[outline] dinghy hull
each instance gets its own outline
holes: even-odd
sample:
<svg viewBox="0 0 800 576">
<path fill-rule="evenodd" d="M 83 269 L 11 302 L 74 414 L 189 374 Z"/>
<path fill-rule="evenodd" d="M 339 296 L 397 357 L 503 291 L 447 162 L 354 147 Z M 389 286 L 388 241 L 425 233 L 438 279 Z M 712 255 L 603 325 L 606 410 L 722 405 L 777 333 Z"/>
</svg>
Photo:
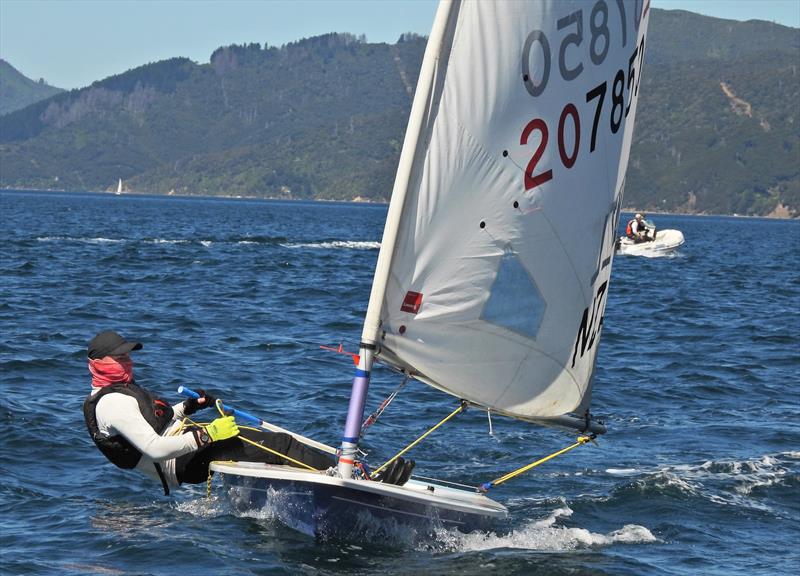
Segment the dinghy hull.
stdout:
<svg viewBox="0 0 800 576">
<path fill-rule="evenodd" d="M 427 533 L 436 528 L 454 528 L 464 532 L 490 528 L 507 516 L 507 508 L 479 493 L 413 480 L 402 487 L 364 480 L 346 480 L 316 472 L 309 472 L 290 467 L 251 463 L 216 462 L 210 467 L 221 479 L 224 493 L 235 510 L 244 513 L 265 512 L 282 523 L 307 535 L 319 538 L 354 537 L 365 535 L 392 537 L 399 530 Z"/>
</svg>

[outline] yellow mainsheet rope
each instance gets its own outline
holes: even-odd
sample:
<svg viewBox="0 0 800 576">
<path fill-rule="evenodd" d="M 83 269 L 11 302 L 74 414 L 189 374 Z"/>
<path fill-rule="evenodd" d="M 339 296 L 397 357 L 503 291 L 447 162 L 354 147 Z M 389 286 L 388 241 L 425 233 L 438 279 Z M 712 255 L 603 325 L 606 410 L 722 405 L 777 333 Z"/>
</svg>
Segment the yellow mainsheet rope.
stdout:
<svg viewBox="0 0 800 576">
<path fill-rule="evenodd" d="M 299 467 L 314 471 L 318 471 L 313 467 L 300 461 L 294 459 L 286 455 L 269 448 L 247 438 L 240 434 L 238 437 L 243 441 L 263 450 L 280 457 L 294 464 Z M 240 427 L 246 429 L 255 430 L 257 429 Z"/>
<path fill-rule="evenodd" d="M 298 466 L 309 470 L 316 471 L 316 469 L 311 466 L 290 457 L 249 439 L 240 434 L 239 433 L 239 438 L 243 441 L 249 444 L 286 460 Z M 221 416 L 226 416 L 226 414 L 222 407 L 222 402 L 218 398 L 215 403 L 215 406 Z M 247 429 L 257 431 L 257 429 L 241 426 L 240 429 Z"/>
<path fill-rule="evenodd" d="M 292 463 L 299 467 L 313 471 L 317 471 L 317 469 L 305 463 L 292 458 L 288 456 L 249 439 L 240 434 L 239 433 L 238 438 L 243 441 L 249 444 L 286 460 L 287 461 Z M 189 417 L 185 417 L 181 425 L 173 434 L 178 433 L 187 427 L 185 424 L 187 421 L 191 424 L 197 426 L 202 427 L 203 425 L 193 421 Z M 241 426 L 239 426 L 240 430 L 262 431 L 256 428 Z M 216 408 L 225 417 L 224 411 L 221 408 L 219 401 L 218 400 Z"/>
<path fill-rule="evenodd" d="M 374 478 L 376 474 L 385 468 L 394 461 L 415 446 L 431 433 L 448 421 L 467 408 L 469 404 L 465 401 L 462 401 L 459 407 L 437 424 L 424 433 L 420 437 L 372 472 L 370 477 Z"/>
<path fill-rule="evenodd" d="M 508 473 L 490 482 L 482 484 L 479 491 L 485 492 L 497 485 L 515 477 L 537 466 L 588 442 L 594 440 L 594 435 L 589 436 L 580 436 L 575 443 L 556 452 L 518 469 Z"/>
</svg>

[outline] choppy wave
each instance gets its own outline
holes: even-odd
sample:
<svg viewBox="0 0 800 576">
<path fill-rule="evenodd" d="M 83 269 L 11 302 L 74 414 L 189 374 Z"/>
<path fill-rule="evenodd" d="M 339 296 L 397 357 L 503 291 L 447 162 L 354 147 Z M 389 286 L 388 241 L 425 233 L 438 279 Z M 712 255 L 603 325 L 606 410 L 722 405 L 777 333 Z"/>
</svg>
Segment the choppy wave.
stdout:
<svg viewBox="0 0 800 576">
<path fill-rule="evenodd" d="M 155 238 L 151 239 L 144 239 L 141 241 L 145 243 L 160 244 L 188 244 L 192 242 L 191 240 L 183 239 L 170 239 Z"/>
<path fill-rule="evenodd" d="M 616 255 L 616 257 L 641 257 L 651 259 L 658 259 L 663 258 L 670 259 L 685 258 L 685 255 L 678 250 L 672 250 L 674 251 L 662 252 L 645 252 L 633 254 L 627 253 L 629 254 L 621 253 Z"/>
<path fill-rule="evenodd" d="M 635 475 L 639 473 L 639 469 L 635 468 L 607 468 L 606 473 L 614 475 L 625 476 L 631 476 Z"/>
<path fill-rule="evenodd" d="M 743 460 L 727 459 L 711 460 L 698 464 L 688 464 L 665 466 L 649 470 L 627 469 L 623 470 L 609 469 L 608 473 L 617 475 L 628 476 L 640 473 L 641 477 L 618 489 L 615 497 L 627 498 L 631 490 L 645 496 L 667 495 L 671 493 L 691 497 L 699 497 L 716 504 L 735 506 L 774 513 L 780 513 L 760 494 L 755 494 L 761 489 L 776 486 L 790 487 L 800 481 L 800 455 L 796 452 L 783 452 Z"/>
<path fill-rule="evenodd" d="M 632 544 L 657 542 L 657 539 L 647 527 L 634 524 L 626 524 L 616 530 L 606 533 L 593 532 L 585 528 L 564 526 L 559 524 L 560 519 L 569 517 L 574 513 L 567 505 L 555 510 L 546 518 L 529 522 L 507 534 L 479 532 L 464 534 L 457 531 L 440 529 L 437 533 L 436 546 L 451 551 L 468 552 L 504 548 L 557 552 L 587 548 L 608 546 L 619 543 Z"/>
<path fill-rule="evenodd" d="M 783 485 L 800 478 L 800 467 L 797 462 L 796 452 L 786 452 L 745 460 L 719 460 L 707 461 L 697 466 L 679 466 L 674 468 L 675 473 L 687 481 L 698 484 L 702 492 L 714 501 L 723 504 L 741 506 L 765 510 L 772 510 L 771 506 L 763 503 L 754 493 L 761 488 Z"/>
<path fill-rule="evenodd" d="M 230 513 L 230 508 L 225 499 L 213 494 L 210 498 L 204 497 L 178 502 L 174 504 L 175 509 L 183 513 L 186 513 L 196 517 L 205 518 L 212 518 L 226 515 Z"/>
<path fill-rule="evenodd" d="M 380 248 L 380 242 L 370 241 L 327 241 L 324 242 L 290 243 L 283 243 L 282 246 L 288 248 L 304 248 L 327 249 L 343 249 L 366 250 L 374 250 Z"/>
<path fill-rule="evenodd" d="M 144 238 L 140 239 L 124 238 L 90 237 L 78 236 L 44 236 L 35 238 L 41 242 L 70 242 L 94 244 L 139 242 L 149 244 L 188 244 L 193 242 L 193 240 L 185 239 L 155 238 Z"/>
<path fill-rule="evenodd" d="M 210 238 L 193 239 L 179 238 L 116 238 L 72 236 L 40 236 L 35 239 L 41 242 L 70 242 L 94 244 L 113 243 L 140 243 L 161 245 L 198 243 L 205 247 L 220 244 L 253 245 L 277 245 L 288 248 L 335 249 L 366 250 L 376 250 L 380 248 L 380 242 L 374 241 L 363 241 L 335 240 L 312 242 L 287 242 L 285 237 L 269 237 L 261 236 L 225 238 L 218 239 Z"/>
<path fill-rule="evenodd" d="M 126 242 L 126 239 L 99 237 L 81 237 L 59 236 L 45 236 L 41 237 L 36 237 L 36 240 L 42 242 L 57 242 L 61 241 L 85 243 L 95 244 L 116 243 Z"/>
<path fill-rule="evenodd" d="M 310 537 L 314 537 L 314 527 L 305 524 L 304 515 L 295 513 L 293 495 L 289 494 L 284 498 L 281 492 L 270 488 L 270 497 L 265 505 L 257 508 L 242 509 L 241 502 L 235 510 L 227 496 L 214 495 L 210 498 L 206 497 L 177 504 L 176 508 L 180 511 L 202 518 L 211 518 L 231 514 L 241 518 L 249 518 L 263 523 L 276 524 L 282 524 Z"/>
</svg>

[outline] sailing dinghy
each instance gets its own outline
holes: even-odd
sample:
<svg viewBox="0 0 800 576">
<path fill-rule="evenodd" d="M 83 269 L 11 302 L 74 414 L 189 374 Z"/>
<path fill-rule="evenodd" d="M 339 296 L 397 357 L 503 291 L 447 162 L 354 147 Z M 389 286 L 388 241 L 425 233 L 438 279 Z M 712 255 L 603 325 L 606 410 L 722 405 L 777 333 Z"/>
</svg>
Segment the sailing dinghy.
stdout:
<svg viewBox="0 0 800 576">
<path fill-rule="evenodd" d="M 266 506 L 285 523 L 315 537 L 344 533 L 370 516 L 383 523 L 439 525 L 464 530 L 486 527 L 507 515 L 506 507 L 485 496 L 491 482 L 476 490 L 413 479 L 401 486 L 374 481 L 360 464 L 357 451 L 373 362 L 380 362 L 454 397 L 456 403 L 540 425 L 572 429 L 581 434 L 574 447 L 606 429 L 588 412 L 642 71 L 649 1 L 477 1 L 443 0 L 438 8 L 422 65 L 392 194 L 362 334 L 342 443 L 338 450 L 316 443 L 317 447 L 338 454 L 338 467 L 325 471 L 243 462 L 213 462 L 231 502 L 245 510 Z"/>
</svg>

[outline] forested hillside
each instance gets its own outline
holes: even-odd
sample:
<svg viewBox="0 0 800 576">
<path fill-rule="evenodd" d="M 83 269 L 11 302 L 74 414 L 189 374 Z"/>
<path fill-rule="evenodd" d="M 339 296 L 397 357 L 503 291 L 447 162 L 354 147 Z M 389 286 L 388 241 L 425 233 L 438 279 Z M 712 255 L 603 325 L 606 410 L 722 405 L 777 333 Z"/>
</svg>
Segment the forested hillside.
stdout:
<svg viewBox="0 0 800 576">
<path fill-rule="evenodd" d="M 89 190 L 111 189 L 121 177 L 128 188 L 141 192 L 385 201 L 389 196 L 426 39 L 406 34 L 395 44 L 372 44 L 350 34 L 330 34 L 276 47 L 252 45 L 219 48 L 205 65 L 182 59 L 166 60 L 99 81 L 84 89 L 57 95 L 0 118 L 0 186 Z M 800 30 L 759 21 L 739 22 L 710 18 L 687 12 L 652 10 L 638 118 L 624 205 L 649 211 L 797 215 L 800 208 L 800 132 L 798 125 Z"/>
<path fill-rule="evenodd" d="M 83 90 L 60 95 L 0 119 L 0 185 L 71 189 L 106 189 L 122 177 L 133 190 L 190 194 L 222 194 L 278 197 L 351 199 L 357 196 L 385 199 L 390 188 L 426 40 L 409 35 L 394 45 L 366 43 L 351 35 L 330 34 L 275 48 L 256 45 L 224 47 L 214 52 L 208 65 L 198 65 L 184 58 L 155 63 L 100 81 Z"/>
<path fill-rule="evenodd" d="M 642 209 L 693 213 L 754 214 L 798 215 L 800 207 L 800 30 L 760 21 L 736 22 L 697 15 L 689 12 L 654 10 L 650 24 L 648 49 L 625 200 L 628 206 Z"/>
<path fill-rule="evenodd" d="M 49 85 L 42 79 L 35 81 L 28 78 L 4 60 L 0 58 L 0 115 L 6 114 L 25 107 L 33 103 L 47 98 L 63 90 Z"/>
</svg>

